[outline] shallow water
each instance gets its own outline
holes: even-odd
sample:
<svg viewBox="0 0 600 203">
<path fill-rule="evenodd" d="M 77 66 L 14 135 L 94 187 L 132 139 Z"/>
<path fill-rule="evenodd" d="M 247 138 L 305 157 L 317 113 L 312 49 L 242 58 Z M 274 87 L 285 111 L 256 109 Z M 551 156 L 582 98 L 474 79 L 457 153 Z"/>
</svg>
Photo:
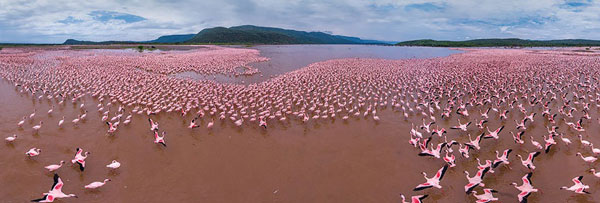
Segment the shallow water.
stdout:
<svg viewBox="0 0 600 203">
<path fill-rule="evenodd" d="M 87 96 L 83 98 L 88 115 L 84 122 L 74 126 L 70 121 L 81 113 L 80 102 L 73 104 L 68 100 L 61 106 L 55 101 L 39 100 L 2 79 L 0 83 L 0 131 L 2 138 L 16 133 L 20 137 L 12 144 L 0 143 L 0 177 L 2 202 L 22 202 L 40 197 L 52 185 L 52 175 L 42 167 L 72 159 L 78 146 L 90 152 L 85 173 L 68 163 L 57 171 L 65 183 L 64 192 L 77 194 L 80 198 L 60 200 L 63 202 L 328 202 L 399 202 L 401 193 L 405 195 L 428 194 L 427 202 L 474 202 L 474 198 L 464 193 L 463 187 L 467 181 L 462 171 L 467 170 L 473 174 L 477 165 L 475 158 L 495 159 L 494 150 L 514 149 L 509 159 L 511 168 L 499 166 L 494 174 L 488 173 L 483 180 L 487 187 L 500 191 L 496 196 L 503 202 L 516 202 L 518 191 L 508 184 L 515 181 L 520 185 L 520 179 L 527 171 L 515 155 L 534 151 L 528 136 L 533 135 L 537 141 L 543 143 L 541 136 L 547 134 L 540 108 L 525 108 L 538 114 L 534 123 L 527 128 L 524 139 L 528 142 L 522 147 L 512 142 L 509 131 L 515 131 L 514 119 L 522 119 L 522 113 L 512 109 L 506 121 L 491 119 L 487 125 L 494 129 L 505 124 L 500 140 L 483 140 L 481 152 L 471 151 L 471 159 L 464 159 L 457 154 L 457 167 L 449 169 L 441 184 L 445 188 L 411 192 L 415 186 L 425 181 L 420 172 L 427 172 L 430 177 L 444 164 L 443 160 L 417 156 L 419 151 L 408 144 L 411 123 L 421 124 L 421 116 L 411 115 L 411 120 L 405 120 L 401 113 L 389 107 L 378 110 L 379 122 L 374 122 L 371 116 L 349 119 L 343 122 L 340 118 L 311 120 L 305 124 L 295 118 L 285 121 L 270 121 L 268 130 L 262 129 L 254 123 L 246 123 L 239 128 L 228 120 L 217 120 L 212 130 L 204 128 L 209 118 L 204 118 L 197 129 L 187 129 L 187 125 L 194 115 L 190 114 L 183 118 L 177 113 L 162 113 L 151 117 L 159 122 L 161 131 L 166 131 L 166 148 L 156 145 L 145 114 L 133 116 L 131 125 L 121 125 L 115 136 L 106 136 L 107 125 L 101 122 L 101 114 L 96 111 L 97 100 Z M 591 154 L 589 148 L 583 151 L 575 136 L 579 134 L 571 130 L 562 122 L 558 122 L 559 129 L 575 143 L 567 147 L 556 137 L 558 144 L 547 154 L 542 154 L 535 159 L 536 169 L 532 178 L 533 185 L 541 191 L 531 195 L 528 202 L 600 202 L 600 181 L 586 171 L 591 167 L 574 154 L 581 150 L 586 156 Z M 571 192 L 558 190 L 562 186 L 571 186 L 571 178 L 584 174 L 583 182 L 591 186 L 591 195 L 575 195 Z M 595 143 L 600 142 L 600 137 L 595 136 L 600 129 L 596 119 L 585 123 L 585 139 Z M 447 137 L 465 143 L 468 139 L 467 134 L 477 135 L 481 132 L 472 125 L 466 133 L 450 129 Z M 91 191 L 83 189 L 84 185 L 111 177 L 111 182 L 99 189 Z M 456 118 L 466 119 L 453 113 L 450 119 L 438 119 L 438 125 L 447 129 L 457 123 Z M 23 129 L 16 126 L 23 116 L 28 116 L 35 108 L 37 112 L 33 122 L 27 121 Z M 29 159 L 23 154 L 32 147 L 42 148 L 42 155 Z M 122 163 L 122 167 L 111 173 L 105 166 L 115 159 Z M 486 107 L 470 107 L 471 120 L 475 120 Z M 34 133 L 31 127 L 42 120 L 45 124 L 38 133 Z M 598 108 L 592 105 L 590 115 L 598 119 Z M 64 114 L 66 123 L 61 129 L 56 125 Z M 556 110 L 563 101 L 556 101 L 550 107 Z M 56 106 L 52 115 L 45 113 L 52 105 Z M 490 111 L 489 118 L 497 118 L 498 114 Z M 440 138 L 434 137 L 432 143 L 440 142 Z"/>
<path fill-rule="evenodd" d="M 89 112 L 87 120 L 75 126 L 69 121 L 81 112 L 79 108 L 68 101 L 62 106 L 19 93 L 4 80 L 0 84 L 0 110 L 3 114 L 0 120 L 1 135 L 19 134 L 18 140 L 12 144 L 1 144 L 0 179 L 4 186 L 0 192 L 3 202 L 19 202 L 40 197 L 52 184 L 51 174 L 43 166 L 73 159 L 76 146 L 91 152 L 83 173 L 69 163 L 57 171 L 65 183 L 64 192 L 77 194 L 79 199 L 66 199 L 61 202 L 186 202 L 193 201 L 218 202 L 399 202 L 399 192 L 407 195 L 430 194 L 426 202 L 474 202 L 473 196 L 464 194 L 463 186 L 467 183 L 462 170 L 474 172 L 476 165 L 473 158 L 494 159 L 493 150 L 514 149 L 511 159 L 511 169 L 502 166 L 496 169 L 496 174 L 488 174 L 485 182 L 488 187 L 501 191 L 497 196 L 501 202 L 515 202 L 517 191 L 508 184 L 519 179 L 527 171 L 513 155 L 533 151 L 532 145 L 516 146 L 509 137 L 509 131 L 514 129 L 514 122 L 507 122 L 500 141 L 484 140 L 480 153 L 473 153 L 470 161 L 457 157 L 458 166 L 449 170 L 442 182 L 443 190 L 431 189 L 424 192 L 412 192 L 412 188 L 424 181 L 421 172 L 432 174 L 443 164 L 443 160 L 416 156 L 419 151 L 407 144 L 411 121 L 419 124 L 419 120 L 403 120 L 400 112 L 388 108 L 380 112 L 381 122 L 360 118 L 311 121 L 305 125 L 298 121 L 274 122 L 265 130 L 254 125 L 245 124 L 240 128 L 227 121 L 217 121 L 212 131 L 205 128 L 190 129 L 184 128 L 192 116 L 183 117 L 175 113 L 151 116 L 160 123 L 160 129 L 166 131 L 167 148 L 155 145 L 145 116 L 134 116 L 131 125 L 120 127 L 114 138 L 106 135 L 107 126 L 100 121 L 101 116 L 95 109 L 95 101 L 85 96 L 86 108 Z M 588 168 L 575 154 L 579 146 L 578 142 L 568 147 L 560 143 L 549 154 L 538 157 L 535 162 L 537 168 L 531 182 L 543 192 L 530 196 L 530 202 L 598 202 L 598 181 L 583 169 Z M 558 190 L 560 186 L 571 184 L 570 179 L 583 173 L 593 195 L 584 196 Z M 111 177 L 111 182 L 98 190 L 86 191 L 83 185 Z M 33 123 L 27 122 L 23 130 L 17 129 L 16 124 L 22 116 L 30 115 L 34 108 L 38 110 Z M 541 128 L 542 119 L 538 118 L 535 125 L 527 129 L 528 135 L 545 134 L 545 129 Z M 42 155 L 30 160 L 22 154 L 32 147 L 43 148 Z M 448 137 L 464 143 L 467 138 L 460 132 L 450 130 Z M 112 173 L 104 166 L 114 159 L 122 163 L 121 167 Z M 44 121 L 44 127 L 36 135 L 30 127 L 39 121 Z M 439 125 L 447 128 L 455 123 L 454 119 L 439 121 Z M 64 114 L 67 123 L 60 130 L 56 124 Z M 599 125 L 589 125 L 589 132 L 599 132 Z M 53 104 L 57 107 L 50 117 L 45 113 Z M 600 142 L 599 137 L 586 137 L 593 142 Z M 493 121 L 488 126 L 498 127 L 501 122 Z M 509 120 L 519 117 L 509 114 Z M 478 130 L 471 129 L 469 133 L 476 134 Z"/>
<path fill-rule="evenodd" d="M 259 50 L 261 56 L 269 58 L 268 61 L 252 63 L 248 65 L 260 70 L 259 74 L 237 76 L 233 74 L 223 74 L 205 75 L 192 72 L 186 72 L 174 74 L 175 77 L 190 78 L 200 80 L 212 80 L 223 83 L 247 84 L 258 83 L 288 72 L 299 69 L 313 63 L 332 59 L 349 58 L 365 58 L 398 59 L 425 58 L 444 57 L 453 54 L 462 53 L 462 51 L 447 48 L 425 47 L 406 47 L 392 46 L 370 45 L 261 45 L 249 48 Z"/>
</svg>

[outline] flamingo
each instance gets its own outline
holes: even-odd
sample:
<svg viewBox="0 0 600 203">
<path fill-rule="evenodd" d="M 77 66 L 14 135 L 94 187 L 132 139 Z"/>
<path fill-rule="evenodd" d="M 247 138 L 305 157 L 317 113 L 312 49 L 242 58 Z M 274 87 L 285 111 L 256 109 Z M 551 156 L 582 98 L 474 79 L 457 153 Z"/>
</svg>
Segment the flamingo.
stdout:
<svg viewBox="0 0 600 203">
<path fill-rule="evenodd" d="M 427 195 L 422 195 L 412 196 L 410 202 L 406 202 L 405 200 L 406 200 L 404 195 L 401 195 L 402 201 L 402 203 L 422 203 L 422 200 L 426 198 L 427 197 L 429 196 Z"/>
<path fill-rule="evenodd" d="M 530 139 L 533 146 L 540 150 L 543 149 L 542 145 L 538 142 L 534 140 L 532 136 L 530 136 Z"/>
<path fill-rule="evenodd" d="M 36 113 L 36 110 L 34 109 L 33 113 L 30 114 L 29 119 L 33 119 Z"/>
<path fill-rule="evenodd" d="M 522 120 L 521 120 L 520 124 L 516 119 L 515 122 L 517 127 L 515 128 L 518 130 L 522 128 L 523 130 L 527 129 L 526 126 L 527 119 L 526 118 Z"/>
<path fill-rule="evenodd" d="M 153 121 L 151 118 L 148 118 L 148 120 L 151 126 L 150 130 L 153 131 L 157 131 L 158 129 L 158 122 Z"/>
<path fill-rule="evenodd" d="M 497 193 L 498 191 L 492 189 L 486 188 L 484 189 L 483 190 L 483 194 L 478 195 L 476 191 L 472 191 L 473 196 L 477 199 L 476 203 L 487 203 L 492 201 L 496 201 L 499 199 L 495 197 L 494 198 L 493 193 Z"/>
<path fill-rule="evenodd" d="M 537 151 L 535 152 L 530 152 L 526 160 L 523 160 L 522 156 L 518 154 L 516 155 L 521 159 L 522 165 L 531 170 L 534 170 L 535 168 L 535 166 L 533 164 L 534 158 L 538 156 L 541 153 Z"/>
<path fill-rule="evenodd" d="M 461 124 L 460 119 L 458 119 L 458 125 L 456 126 L 452 126 L 451 129 L 459 129 L 463 131 L 467 131 L 467 127 L 472 123 L 470 121 L 464 124 Z"/>
<path fill-rule="evenodd" d="M 595 162 L 598 158 L 591 156 L 584 157 L 579 151 L 578 153 L 577 151 L 576 156 L 580 156 L 582 160 L 586 162 L 591 164 L 591 163 Z"/>
<path fill-rule="evenodd" d="M 165 132 L 162 132 L 162 136 L 159 136 L 159 135 L 158 131 L 154 131 L 155 139 L 154 143 L 159 144 L 161 144 L 166 147 L 167 146 L 164 140 L 165 134 Z"/>
<path fill-rule="evenodd" d="M 580 133 L 578 136 L 581 144 L 585 146 L 591 146 L 592 144 L 592 143 L 586 140 L 583 140 L 582 136 Z"/>
<path fill-rule="evenodd" d="M 17 126 L 20 128 L 22 128 L 23 124 L 24 125 L 26 118 L 27 117 L 23 117 L 23 119 L 17 123 Z"/>
<path fill-rule="evenodd" d="M 34 157 L 40 155 L 40 154 L 42 150 L 34 147 L 35 148 L 32 148 L 25 153 L 28 157 Z"/>
<path fill-rule="evenodd" d="M 31 128 L 37 132 L 40 130 L 38 129 L 41 129 L 43 122 L 44 121 L 40 121 L 39 125 L 36 125 Z"/>
<path fill-rule="evenodd" d="M 6 137 L 5 140 L 6 142 L 10 143 L 16 140 L 17 136 L 15 133 L 13 136 Z"/>
<path fill-rule="evenodd" d="M 267 129 L 267 123 L 262 117 L 259 121 L 259 126 L 261 127 L 265 127 L 263 128 Z"/>
<path fill-rule="evenodd" d="M 524 203 L 528 202 L 527 201 L 527 198 L 534 192 L 538 192 L 538 189 L 535 189 L 532 185 L 531 179 L 532 173 L 532 172 L 530 172 L 528 173 L 522 177 L 522 182 L 524 183 L 520 186 L 516 186 L 518 185 L 514 182 L 510 184 L 513 185 L 516 189 L 520 191 L 519 195 L 518 193 L 518 198 L 519 202 Z"/>
<path fill-rule="evenodd" d="M 54 174 L 54 182 L 51 188 L 51 190 L 46 193 L 43 193 L 44 197 L 43 197 L 39 199 L 30 200 L 33 202 L 52 202 L 57 199 L 62 198 L 74 197 L 76 198 L 78 197 L 74 194 L 66 194 L 62 192 L 62 188 L 64 184 L 60 177 L 56 174 Z"/>
<path fill-rule="evenodd" d="M 212 120 L 207 124 L 207 128 L 210 129 L 213 127 L 214 123 L 214 119 L 210 119 Z"/>
<path fill-rule="evenodd" d="M 468 177 L 470 176 L 468 171 L 464 171 L 464 172 L 469 183 L 468 184 L 464 186 L 465 192 L 468 194 L 476 187 L 478 186 L 485 187 L 485 184 L 482 182 L 485 175 L 488 171 L 489 171 L 490 167 L 485 167 L 487 168 L 479 169 L 478 169 L 477 173 L 472 177 Z"/>
<path fill-rule="evenodd" d="M 568 138 L 564 138 L 562 133 L 560 136 L 561 140 L 566 144 L 564 145 L 568 145 L 567 146 L 572 143 Z"/>
<path fill-rule="evenodd" d="M 500 156 L 498 151 L 496 151 L 495 150 L 497 159 L 493 161 L 493 168 L 495 168 L 499 166 L 501 164 L 509 165 L 510 163 L 508 159 L 509 154 L 512 152 L 512 149 L 507 149 L 503 151 L 502 156 Z"/>
<path fill-rule="evenodd" d="M 544 135 L 545 146 L 544 144 L 545 152 L 546 153 L 548 153 L 550 149 L 551 146 L 557 144 L 553 138 L 555 136 L 554 134 L 550 134 L 550 136 L 549 134 L 547 139 Z"/>
<path fill-rule="evenodd" d="M 593 173 L 591 174 L 598 178 L 600 178 L 600 172 L 598 172 L 593 168 L 591 170 L 590 168 L 590 172 Z"/>
<path fill-rule="evenodd" d="M 441 189 L 442 187 L 440 184 L 440 182 L 443 177 L 445 173 L 448 168 L 448 165 L 444 165 L 443 167 L 438 170 L 436 174 L 432 178 L 428 178 L 426 173 L 425 172 L 421 173 L 425 176 L 426 182 L 418 185 L 412 190 L 417 191 L 422 190 L 434 187 Z"/>
<path fill-rule="evenodd" d="M 62 127 L 62 126 L 64 122 L 64 115 L 61 120 L 59 120 L 58 124 L 59 128 Z"/>
<path fill-rule="evenodd" d="M 58 165 L 56 164 L 45 166 L 45 169 L 49 170 L 51 172 L 57 170 L 62 167 L 62 165 L 65 163 L 62 159 Z"/>
<path fill-rule="evenodd" d="M 501 132 L 504 127 L 505 126 L 502 126 L 500 127 L 494 131 L 490 131 L 488 127 L 487 129 L 489 134 L 484 136 L 484 138 L 492 138 L 497 140 L 498 138 L 499 140 L 499 136 L 498 136 L 500 132 Z"/>
<path fill-rule="evenodd" d="M 582 182 L 583 176 L 579 176 L 574 178 L 573 177 L 572 181 L 574 184 L 574 185 L 570 187 L 563 186 L 559 189 L 564 190 L 568 190 L 574 192 L 578 194 L 591 194 L 585 189 L 589 189 L 589 185 L 584 185 Z"/>
<path fill-rule="evenodd" d="M 81 148 L 76 148 L 76 153 L 75 157 L 70 161 L 74 164 L 76 163 L 79 165 L 80 171 L 84 171 L 86 165 L 85 160 L 90 153 L 91 152 L 87 152 L 83 153 L 83 149 Z"/>
<path fill-rule="evenodd" d="M 450 156 L 448 151 L 446 151 L 446 156 L 442 158 L 444 159 L 443 160 L 447 163 L 448 163 L 451 168 L 456 166 L 455 162 L 455 158 L 454 154 L 450 154 L 452 155 Z"/>
<path fill-rule="evenodd" d="M 117 161 L 115 160 L 114 160 L 109 164 L 105 166 L 108 168 L 115 169 L 119 168 L 121 164 Z"/>
<path fill-rule="evenodd" d="M 521 131 L 515 135 L 511 130 L 511 132 L 512 136 L 515 143 L 520 144 L 524 144 L 524 141 L 522 140 L 522 136 L 524 133 L 524 131 Z"/>
<path fill-rule="evenodd" d="M 471 148 L 475 149 L 480 150 L 480 146 L 481 140 L 484 135 L 484 133 L 483 133 L 478 136 L 477 136 L 475 140 L 472 140 L 471 137 L 470 133 L 468 136 L 469 136 L 469 142 L 467 143 L 465 143 L 465 145 L 470 147 Z"/>
<path fill-rule="evenodd" d="M 200 126 L 196 124 L 196 121 L 197 117 L 195 118 L 191 121 L 189 126 L 187 127 L 190 129 L 191 129 L 195 128 L 200 127 Z"/>
<path fill-rule="evenodd" d="M 98 182 L 98 181 L 90 183 L 90 184 L 84 186 L 85 189 L 96 189 L 103 186 L 109 181 L 111 181 L 111 179 L 105 179 L 101 182 Z"/>
<path fill-rule="evenodd" d="M 114 133 L 117 129 L 117 125 L 113 125 L 113 124 L 107 121 L 106 124 L 107 124 L 109 128 L 107 132 L 110 134 L 110 133 Z"/>
</svg>

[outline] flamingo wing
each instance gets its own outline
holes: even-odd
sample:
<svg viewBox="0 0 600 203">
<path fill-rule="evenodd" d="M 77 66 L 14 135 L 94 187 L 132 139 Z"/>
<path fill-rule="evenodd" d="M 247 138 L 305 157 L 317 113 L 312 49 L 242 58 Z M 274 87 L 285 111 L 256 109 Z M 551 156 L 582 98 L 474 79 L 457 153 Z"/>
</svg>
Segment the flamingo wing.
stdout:
<svg viewBox="0 0 600 203">
<path fill-rule="evenodd" d="M 578 176 L 580 177 L 576 177 L 571 180 L 576 184 L 582 184 L 581 179 L 582 181 L 583 176 Z"/>
<path fill-rule="evenodd" d="M 531 171 L 530 173 L 529 173 L 522 177 L 522 180 L 524 184 L 529 184 L 531 185 L 532 183 L 530 177 L 531 179 L 532 173 Z"/>
<path fill-rule="evenodd" d="M 441 180 L 443 177 L 445 173 L 448 168 L 448 165 L 447 164 L 445 165 L 441 168 L 438 171 L 435 176 L 435 178 L 438 178 L 436 179 Z"/>
<path fill-rule="evenodd" d="M 411 199 L 411 203 L 422 203 L 422 200 L 426 198 L 427 197 L 429 196 L 427 195 L 420 195 L 416 196 L 412 196 Z"/>
<path fill-rule="evenodd" d="M 526 192 L 522 192 L 518 194 L 518 198 L 520 203 L 527 203 L 527 200 L 528 196 L 532 193 Z"/>
<path fill-rule="evenodd" d="M 426 189 L 433 187 L 431 184 L 426 182 L 427 183 L 424 183 L 420 184 L 413 189 L 413 191 L 418 191 Z"/>
<path fill-rule="evenodd" d="M 51 190 L 55 190 L 60 192 L 61 191 L 64 184 L 61 178 L 56 174 L 54 174 L 54 184 L 52 186 Z"/>
<path fill-rule="evenodd" d="M 465 192 L 468 194 L 476 187 L 480 184 L 478 183 L 469 183 L 463 188 L 465 188 Z"/>
<path fill-rule="evenodd" d="M 31 202 L 53 202 L 54 200 L 54 196 L 53 196 L 50 194 L 45 194 L 43 198 L 31 200 Z"/>
</svg>

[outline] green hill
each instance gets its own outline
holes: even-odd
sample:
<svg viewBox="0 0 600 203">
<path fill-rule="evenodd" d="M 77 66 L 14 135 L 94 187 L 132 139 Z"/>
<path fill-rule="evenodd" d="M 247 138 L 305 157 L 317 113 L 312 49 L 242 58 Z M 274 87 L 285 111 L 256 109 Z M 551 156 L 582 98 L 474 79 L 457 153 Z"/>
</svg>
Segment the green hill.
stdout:
<svg viewBox="0 0 600 203">
<path fill-rule="evenodd" d="M 308 32 L 269 27 L 264 27 L 249 25 L 244 25 L 227 28 L 221 27 L 207 28 L 196 34 L 172 35 L 162 36 L 154 40 L 146 41 L 103 41 L 99 42 L 89 41 L 81 41 L 73 39 L 66 40 L 63 44 L 68 45 L 94 45 L 117 44 L 144 44 L 151 43 L 174 44 L 205 44 L 209 43 L 218 44 L 394 44 L 388 42 L 373 40 L 365 40 L 355 37 L 342 36 L 338 35 L 333 35 L 321 32 Z"/>
<path fill-rule="evenodd" d="M 370 40 L 363 40 L 359 38 L 327 34 L 322 32 L 308 32 L 269 27 L 264 27 L 249 25 L 245 25 L 227 28 L 223 27 L 208 28 L 201 31 L 191 39 L 185 42 L 190 43 L 221 43 L 244 44 L 385 44 L 385 42 Z"/>
<path fill-rule="evenodd" d="M 600 40 L 569 39 L 557 40 L 529 40 L 514 38 L 508 38 L 500 39 L 493 38 L 491 39 L 480 39 L 461 41 L 441 41 L 428 39 L 420 40 L 406 41 L 395 44 L 401 46 L 419 46 L 442 47 L 558 47 L 581 46 L 600 46 Z"/>
<path fill-rule="evenodd" d="M 195 36 L 197 34 L 184 34 L 180 35 L 169 35 L 161 36 L 158 38 L 154 40 L 148 41 L 148 43 L 178 43 L 183 42 L 189 40 Z"/>
</svg>

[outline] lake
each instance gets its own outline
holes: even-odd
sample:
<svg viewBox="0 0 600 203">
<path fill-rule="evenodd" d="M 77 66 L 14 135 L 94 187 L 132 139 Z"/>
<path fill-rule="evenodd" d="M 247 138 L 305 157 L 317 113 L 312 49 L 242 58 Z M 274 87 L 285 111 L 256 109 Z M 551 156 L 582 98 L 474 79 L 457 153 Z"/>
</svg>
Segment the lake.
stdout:
<svg viewBox="0 0 600 203">
<path fill-rule="evenodd" d="M 392 46 L 370 45 L 262 45 L 249 48 L 259 50 L 262 56 L 271 59 L 267 61 L 249 64 L 251 66 L 259 69 L 261 73 L 248 76 L 235 76 L 232 74 L 225 74 L 205 75 L 194 72 L 184 72 L 175 74 L 172 76 L 204 80 L 214 80 L 218 82 L 242 84 L 248 84 L 261 82 L 278 75 L 305 67 L 313 63 L 332 59 L 349 58 L 373 58 L 390 59 L 394 60 L 399 59 L 444 57 L 453 54 L 462 53 L 462 51 L 448 48 L 428 47 L 410 47 Z"/>
</svg>

